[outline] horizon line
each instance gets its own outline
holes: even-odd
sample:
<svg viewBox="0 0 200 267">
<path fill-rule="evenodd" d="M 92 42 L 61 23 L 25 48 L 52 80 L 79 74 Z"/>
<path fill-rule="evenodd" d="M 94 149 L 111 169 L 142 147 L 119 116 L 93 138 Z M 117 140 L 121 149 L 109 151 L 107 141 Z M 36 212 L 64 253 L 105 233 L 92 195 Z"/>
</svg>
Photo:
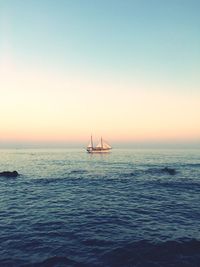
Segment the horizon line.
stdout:
<svg viewBox="0 0 200 267">
<path fill-rule="evenodd" d="M 112 145 L 113 149 L 128 148 L 133 148 L 137 149 L 144 148 L 151 148 L 149 149 L 158 148 L 183 148 L 200 149 L 200 140 L 184 141 L 171 141 L 166 141 L 122 141 L 118 142 L 116 141 L 112 142 Z M 43 149 L 44 148 L 56 148 L 60 149 L 63 148 L 65 149 L 70 148 L 78 148 L 83 149 L 87 146 L 87 142 L 67 142 L 59 141 L 61 142 L 53 142 L 45 141 L 47 142 L 42 141 L 38 142 L 34 141 L 11 141 L 9 142 L 0 142 L 0 149 L 16 149 L 31 148 L 29 149 L 39 148 Z"/>
</svg>

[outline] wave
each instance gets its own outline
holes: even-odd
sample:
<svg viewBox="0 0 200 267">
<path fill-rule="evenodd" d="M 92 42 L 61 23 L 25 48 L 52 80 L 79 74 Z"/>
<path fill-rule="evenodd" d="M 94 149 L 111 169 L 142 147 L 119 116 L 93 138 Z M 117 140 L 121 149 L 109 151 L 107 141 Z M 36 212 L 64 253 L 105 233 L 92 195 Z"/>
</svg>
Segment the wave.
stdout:
<svg viewBox="0 0 200 267">
<path fill-rule="evenodd" d="M 180 173 L 189 167 L 190 169 L 200 168 L 200 163 L 184 163 L 177 166 L 177 164 L 176 163 L 176 168 L 167 166 L 159 167 L 155 166 L 157 165 L 151 166 L 150 166 L 147 168 L 139 169 L 139 168 L 129 172 L 125 173 L 121 173 L 120 176 L 125 178 L 134 177 L 151 174 L 152 175 L 169 175 L 173 176 L 178 174 Z"/>
<path fill-rule="evenodd" d="M 0 266 L 5 267 L 93 267 L 89 264 L 83 264 L 85 263 L 75 261 L 67 257 L 59 256 L 52 256 L 54 257 L 50 257 L 42 261 L 35 262 L 31 263 L 24 263 L 24 261 L 16 259 L 8 259 L 0 260 Z"/>
<path fill-rule="evenodd" d="M 179 166 L 185 167 L 198 168 L 200 168 L 200 163 L 188 163 L 186 164 L 182 164 Z"/>
<path fill-rule="evenodd" d="M 132 177 L 140 176 L 143 175 L 147 174 L 156 175 L 170 175 L 172 176 L 177 174 L 178 173 L 176 169 L 174 168 L 167 167 L 157 168 L 153 167 L 153 168 L 144 169 L 138 170 L 140 169 L 137 169 L 128 173 L 121 173 L 121 176 L 125 178 Z"/>
<path fill-rule="evenodd" d="M 196 267 L 200 266 L 200 241 L 195 239 L 181 239 L 179 240 L 170 241 L 162 242 L 152 242 L 147 240 L 143 240 L 126 244 L 118 246 L 115 243 L 115 248 L 108 250 L 100 255 L 95 257 L 95 260 L 90 259 L 84 260 L 86 262 L 78 261 L 78 249 L 77 252 L 76 260 L 72 259 L 67 256 L 53 256 L 43 260 L 31 263 L 23 263 L 23 261 L 11 259 L 9 260 L 0 260 L 0 266 L 11 267 L 11 266 L 20 267 L 60 267 L 64 266 L 73 267 L 126 267 L 130 266 L 139 267 Z"/>
<path fill-rule="evenodd" d="M 44 185 L 52 183 L 59 183 L 64 181 L 68 179 L 69 178 L 63 177 L 59 177 L 61 178 L 42 178 L 32 179 L 31 182 L 36 184 L 40 184 Z"/>
<path fill-rule="evenodd" d="M 120 176 L 124 178 L 136 177 L 142 174 L 142 172 L 140 171 L 135 171 L 133 172 L 125 173 L 121 173 Z"/>
<path fill-rule="evenodd" d="M 81 174 L 86 173 L 89 171 L 82 169 L 77 169 L 73 170 L 69 173 L 72 174 Z"/>
<path fill-rule="evenodd" d="M 200 266 L 200 242 L 196 240 L 178 241 L 169 241 L 161 243 L 153 243 L 144 240 L 132 243 L 131 243 L 122 247 L 119 247 L 113 250 L 108 252 L 104 255 L 102 260 L 105 262 L 105 266 L 125 267 L 125 266 L 148 267 L 158 267 L 156 266 L 163 267 L 176 267 L 195 267 Z"/>
<path fill-rule="evenodd" d="M 64 175 L 63 177 L 59 177 L 45 178 L 39 178 L 30 180 L 33 182 L 33 183 L 46 185 L 47 184 L 56 183 L 54 184 L 58 183 L 62 183 L 66 181 L 68 183 L 72 182 L 75 183 L 75 182 L 80 180 L 84 177 L 79 176 L 75 177 L 70 177 L 70 175 Z"/>
<path fill-rule="evenodd" d="M 63 266 L 72 267 L 86 267 L 85 263 L 77 262 L 66 257 L 63 257 L 55 256 L 50 258 L 44 260 L 44 261 L 36 263 L 28 264 L 29 265 L 24 265 L 21 267 L 59 267 Z"/>
<path fill-rule="evenodd" d="M 145 171 L 146 173 L 155 174 L 164 174 L 175 175 L 177 172 L 177 170 L 173 168 L 165 167 L 161 168 L 150 168 Z"/>
</svg>

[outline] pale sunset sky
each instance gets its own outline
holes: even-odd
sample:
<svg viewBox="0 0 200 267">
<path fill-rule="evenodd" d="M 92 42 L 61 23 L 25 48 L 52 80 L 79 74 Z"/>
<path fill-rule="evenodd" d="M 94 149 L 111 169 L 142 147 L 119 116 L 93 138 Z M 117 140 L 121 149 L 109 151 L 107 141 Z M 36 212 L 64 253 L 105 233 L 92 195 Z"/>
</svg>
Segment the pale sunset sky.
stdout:
<svg viewBox="0 0 200 267">
<path fill-rule="evenodd" d="M 54 143 L 73 144 L 77 143 L 86 144 L 92 132 L 96 139 L 102 135 L 107 140 L 111 143 L 171 143 L 181 142 L 200 144 L 200 0 L 56 0 L 0 0 L 0 146 L 6 144 L 33 143 L 37 144 Z"/>
</svg>

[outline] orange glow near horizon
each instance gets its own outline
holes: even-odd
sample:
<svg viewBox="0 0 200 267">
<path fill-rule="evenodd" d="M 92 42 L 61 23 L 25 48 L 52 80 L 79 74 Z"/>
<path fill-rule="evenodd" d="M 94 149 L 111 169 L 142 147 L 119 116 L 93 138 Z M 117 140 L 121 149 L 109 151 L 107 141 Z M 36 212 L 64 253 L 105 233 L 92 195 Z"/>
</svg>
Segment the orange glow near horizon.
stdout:
<svg viewBox="0 0 200 267">
<path fill-rule="evenodd" d="M 194 95 L 182 92 L 172 91 L 171 88 L 159 88 L 163 85 L 158 84 L 152 89 L 152 85 L 143 84 L 133 81 L 128 83 L 124 83 L 124 89 L 116 82 L 105 78 L 101 83 L 97 77 L 90 80 L 90 76 L 84 73 L 70 73 L 64 74 L 32 70 L 28 72 L 24 69 L 17 69 L 12 66 L 9 68 L 3 68 L 4 75 L 0 78 L 1 102 L 0 108 L 1 120 L 1 125 L 0 140 L 41 141 L 81 141 L 85 140 L 89 137 L 91 132 L 98 137 L 102 135 L 108 140 L 131 141 L 140 141 L 151 140 L 155 141 L 170 140 L 192 140 L 200 137 L 200 126 L 198 122 L 200 116 L 199 103 L 200 95 L 196 93 Z"/>
</svg>

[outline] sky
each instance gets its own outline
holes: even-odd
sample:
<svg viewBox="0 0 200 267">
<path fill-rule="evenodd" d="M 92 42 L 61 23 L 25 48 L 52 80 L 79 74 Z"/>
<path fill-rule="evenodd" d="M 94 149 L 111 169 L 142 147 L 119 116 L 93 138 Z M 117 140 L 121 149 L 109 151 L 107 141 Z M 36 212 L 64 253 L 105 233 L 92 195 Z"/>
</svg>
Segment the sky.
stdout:
<svg viewBox="0 0 200 267">
<path fill-rule="evenodd" d="M 0 146 L 4 144 L 32 143 L 45 144 L 64 144 L 87 143 L 92 132 L 95 140 L 102 136 L 111 143 L 183 143 L 200 144 L 200 19 L 199 15 L 200 1 L 196 0 L 100 0 L 0 0 Z"/>
</svg>

